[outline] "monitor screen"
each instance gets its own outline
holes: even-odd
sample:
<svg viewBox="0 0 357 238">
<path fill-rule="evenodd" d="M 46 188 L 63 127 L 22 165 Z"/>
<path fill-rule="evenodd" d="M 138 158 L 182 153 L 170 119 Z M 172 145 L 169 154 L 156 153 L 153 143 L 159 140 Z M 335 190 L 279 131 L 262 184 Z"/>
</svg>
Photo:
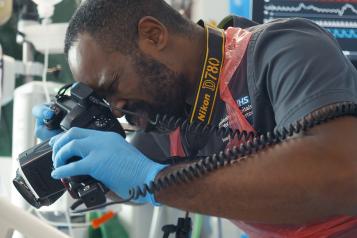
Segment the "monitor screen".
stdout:
<svg viewBox="0 0 357 238">
<path fill-rule="evenodd" d="M 349 52 L 354 56 L 357 52 L 357 0 L 308 0 L 304 1 L 288 0 L 253 0 L 253 20 L 262 23 L 267 22 L 274 19 L 281 18 L 300 17 L 309 19 L 315 22 L 329 31 L 333 34 L 340 44 L 342 49 Z"/>
</svg>

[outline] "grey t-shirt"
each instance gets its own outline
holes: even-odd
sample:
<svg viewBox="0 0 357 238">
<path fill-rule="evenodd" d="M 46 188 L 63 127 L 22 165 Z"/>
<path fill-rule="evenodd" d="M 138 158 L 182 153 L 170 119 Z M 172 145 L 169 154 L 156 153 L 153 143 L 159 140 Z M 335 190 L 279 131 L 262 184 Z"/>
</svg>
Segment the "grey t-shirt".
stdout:
<svg viewBox="0 0 357 238">
<path fill-rule="evenodd" d="M 336 40 L 326 31 L 312 22 L 304 19 L 284 19 L 248 28 L 253 34 L 243 61 L 233 77 L 229 86 L 234 97 L 247 119 L 259 133 L 263 133 L 272 130 L 276 127 L 287 127 L 312 112 L 327 105 L 339 102 L 352 102 L 357 103 L 357 71 L 350 62 L 343 54 Z M 161 160 L 169 156 L 169 136 L 150 134 L 139 134 L 133 142 L 146 154 L 153 159 Z M 200 155 L 209 155 L 225 148 L 228 139 L 213 136 L 208 138 L 207 145 L 200 151 Z M 212 124 L 223 127 L 228 126 L 225 106 L 222 101 L 218 100 Z M 187 135 L 183 142 L 185 148 L 188 152 L 197 138 L 192 139 Z"/>
<path fill-rule="evenodd" d="M 267 24 L 254 27 L 249 30 L 256 31 L 250 44 L 247 55 L 247 79 L 250 96 L 251 94 L 254 116 L 253 122 L 255 129 L 263 131 L 271 130 L 273 126 L 286 127 L 302 118 L 317 109 L 332 103 L 348 101 L 357 103 L 357 71 L 351 63 L 343 54 L 337 42 L 332 35 L 311 21 L 299 18 L 287 20 L 277 20 Z"/>
</svg>

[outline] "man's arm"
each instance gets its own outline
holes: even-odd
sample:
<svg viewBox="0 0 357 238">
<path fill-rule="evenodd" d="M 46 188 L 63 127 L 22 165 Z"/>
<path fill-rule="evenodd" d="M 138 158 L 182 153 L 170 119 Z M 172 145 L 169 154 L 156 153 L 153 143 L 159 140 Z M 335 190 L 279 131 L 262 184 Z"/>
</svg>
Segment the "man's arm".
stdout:
<svg viewBox="0 0 357 238">
<path fill-rule="evenodd" d="M 357 209 L 355 205 L 357 200 L 357 118 L 346 117 L 315 127 L 300 137 L 291 139 L 278 145 L 273 146 L 253 155 L 247 157 L 245 161 L 220 169 L 188 184 L 175 185 L 163 190 L 156 194 L 156 199 L 161 203 L 186 210 L 206 214 L 251 222 L 270 224 L 303 224 L 337 215 L 357 215 Z M 175 169 L 171 167 L 163 171 L 158 177 L 162 177 L 167 173 Z"/>
</svg>

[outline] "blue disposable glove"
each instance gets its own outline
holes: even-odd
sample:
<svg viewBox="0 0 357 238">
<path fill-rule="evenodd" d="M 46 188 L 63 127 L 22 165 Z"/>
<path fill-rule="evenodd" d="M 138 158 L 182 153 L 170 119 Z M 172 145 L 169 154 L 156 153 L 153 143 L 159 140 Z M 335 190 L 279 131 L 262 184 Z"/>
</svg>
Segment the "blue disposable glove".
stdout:
<svg viewBox="0 0 357 238">
<path fill-rule="evenodd" d="M 49 120 L 53 118 L 54 114 L 54 112 L 50 109 L 48 105 L 44 104 L 43 104 L 35 106 L 32 110 L 32 114 L 36 117 L 35 133 L 38 138 L 43 141 L 47 140 L 58 134 L 62 132 L 63 131 L 59 129 L 51 130 L 48 129 L 45 124 L 45 120 Z"/>
<path fill-rule="evenodd" d="M 125 198 L 129 198 L 129 189 L 148 184 L 153 181 L 158 173 L 167 166 L 159 164 L 149 159 L 130 144 L 119 134 L 112 132 L 106 132 L 77 128 L 73 128 L 67 132 L 52 138 L 49 144 L 53 147 L 53 158 L 55 170 L 52 173 L 52 177 L 56 179 L 64 178 L 81 175 L 89 175 L 101 182 L 120 197 Z M 153 195 L 149 194 L 144 198 L 139 198 L 136 202 L 148 202 L 154 205 L 159 205 L 155 200 Z M 67 164 L 68 159 L 76 156 L 82 158 L 81 160 Z"/>
</svg>

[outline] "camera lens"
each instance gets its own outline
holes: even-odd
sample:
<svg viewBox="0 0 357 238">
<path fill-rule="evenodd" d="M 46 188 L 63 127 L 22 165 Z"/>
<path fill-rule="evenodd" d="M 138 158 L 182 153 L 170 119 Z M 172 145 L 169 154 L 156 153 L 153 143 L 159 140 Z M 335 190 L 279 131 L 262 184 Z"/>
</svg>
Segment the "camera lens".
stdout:
<svg viewBox="0 0 357 238">
<path fill-rule="evenodd" d="M 48 196 L 42 197 L 37 199 L 26 183 L 26 182 L 21 175 L 17 169 L 17 174 L 15 179 L 13 181 L 14 186 L 15 186 L 18 191 L 29 204 L 36 208 L 39 208 L 43 206 L 49 206 L 56 202 L 65 192 L 65 189 L 60 190 Z"/>
<path fill-rule="evenodd" d="M 36 208 L 40 208 L 41 206 L 41 205 L 37 200 L 35 196 L 29 188 L 22 176 L 20 174 L 18 170 L 17 169 L 16 177 L 13 181 L 14 186 L 15 186 L 18 191 L 26 201 Z"/>
</svg>

